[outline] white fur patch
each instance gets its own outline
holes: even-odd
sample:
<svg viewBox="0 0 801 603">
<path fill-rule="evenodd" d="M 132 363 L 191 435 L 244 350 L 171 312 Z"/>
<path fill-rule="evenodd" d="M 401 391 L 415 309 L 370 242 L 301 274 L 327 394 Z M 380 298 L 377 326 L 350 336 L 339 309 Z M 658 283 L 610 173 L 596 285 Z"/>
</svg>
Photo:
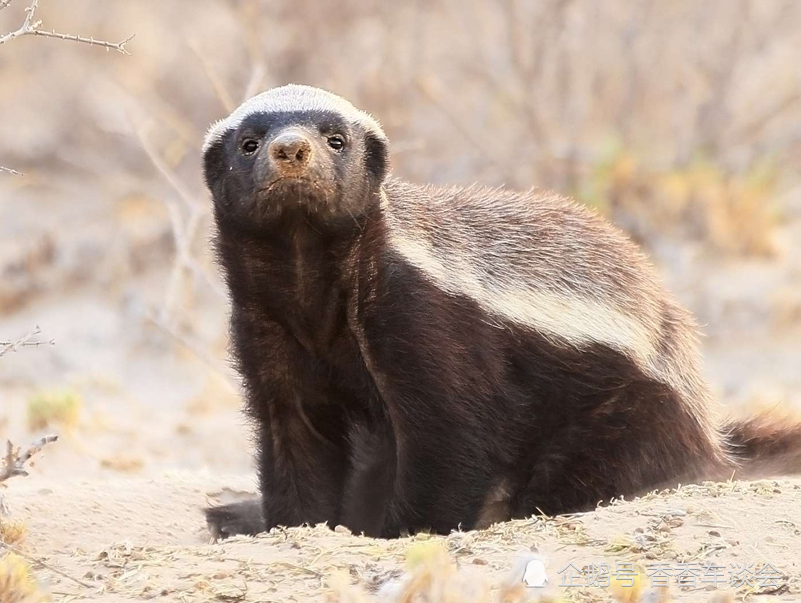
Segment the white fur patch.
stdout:
<svg viewBox="0 0 801 603">
<path fill-rule="evenodd" d="M 300 111 L 318 112 L 323 111 L 334 111 L 353 124 L 358 124 L 383 137 L 383 133 L 377 120 L 365 112 L 358 109 L 348 101 L 330 92 L 310 86 L 291 84 L 273 88 L 249 99 L 243 103 L 227 117 L 212 124 L 207 132 L 202 148 L 203 153 L 215 142 L 221 139 L 227 131 L 237 129 L 247 117 L 260 113 L 276 113 Z"/>
<path fill-rule="evenodd" d="M 423 241 L 410 239 L 395 231 L 390 236 L 390 244 L 412 265 L 421 271 L 446 292 L 470 298 L 491 316 L 506 319 L 521 326 L 532 328 L 558 343 L 565 342 L 576 347 L 594 343 L 603 344 L 626 354 L 646 366 L 653 351 L 649 330 L 637 320 L 599 301 L 578 297 L 575 292 L 561 292 L 534 288 L 515 280 L 486 274 L 476 262 L 452 252 L 445 256 L 439 255 Z"/>
</svg>

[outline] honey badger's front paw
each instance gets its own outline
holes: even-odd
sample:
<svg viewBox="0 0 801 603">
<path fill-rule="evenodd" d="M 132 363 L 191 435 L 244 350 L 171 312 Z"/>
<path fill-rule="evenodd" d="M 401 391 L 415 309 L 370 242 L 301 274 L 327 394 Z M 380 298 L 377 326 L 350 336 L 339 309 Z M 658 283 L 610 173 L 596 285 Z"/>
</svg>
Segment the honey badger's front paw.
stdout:
<svg viewBox="0 0 801 603">
<path fill-rule="evenodd" d="M 264 520 L 262 514 L 262 502 L 261 497 L 249 500 L 215 507 L 206 508 L 205 512 L 208 529 L 214 539 L 222 539 L 239 534 L 254 535 L 264 531 Z"/>
</svg>

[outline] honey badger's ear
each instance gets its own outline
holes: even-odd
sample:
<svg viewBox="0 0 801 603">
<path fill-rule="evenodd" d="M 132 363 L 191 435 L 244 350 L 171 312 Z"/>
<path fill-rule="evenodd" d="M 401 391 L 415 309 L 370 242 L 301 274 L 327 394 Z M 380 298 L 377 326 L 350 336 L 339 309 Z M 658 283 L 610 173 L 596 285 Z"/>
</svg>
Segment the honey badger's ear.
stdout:
<svg viewBox="0 0 801 603">
<path fill-rule="evenodd" d="M 382 132 L 368 131 L 365 136 L 365 165 L 368 172 L 376 184 L 380 185 L 383 181 L 389 169 L 388 139 Z"/>
<path fill-rule="evenodd" d="M 206 148 L 203 154 L 203 174 L 205 182 L 208 188 L 212 189 L 214 185 L 220 181 L 225 171 L 224 145 L 222 140 L 218 140 Z"/>
</svg>

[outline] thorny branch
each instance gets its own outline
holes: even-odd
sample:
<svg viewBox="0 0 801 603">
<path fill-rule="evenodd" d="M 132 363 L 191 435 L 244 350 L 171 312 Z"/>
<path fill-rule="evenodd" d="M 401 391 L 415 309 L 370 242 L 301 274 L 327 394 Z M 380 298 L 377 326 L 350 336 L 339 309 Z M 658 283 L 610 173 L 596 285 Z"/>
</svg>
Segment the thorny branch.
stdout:
<svg viewBox="0 0 801 603">
<path fill-rule="evenodd" d="M 97 46 L 110 50 L 115 50 L 126 55 L 130 55 L 126 48 L 127 43 L 135 36 L 132 35 L 120 42 L 116 43 L 94 39 L 93 37 L 86 37 L 78 35 L 60 33 L 53 30 L 48 31 L 41 29 L 42 21 L 35 18 L 39 0 L 31 0 L 31 4 L 25 9 L 26 16 L 20 28 L 7 34 L 0 36 L 0 46 L 17 38 L 29 35 L 52 38 Z M 6 8 L 13 0 L 0 0 L 0 10 Z"/>
<path fill-rule="evenodd" d="M 55 345 L 55 340 L 53 339 L 46 341 L 32 341 L 33 338 L 41 334 L 41 329 L 37 326 L 34 330 L 16 341 L 0 341 L 0 358 L 9 352 L 16 352 L 19 347 L 37 347 L 43 345 Z"/>
<path fill-rule="evenodd" d="M 17 476 L 26 477 L 28 473 L 25 468 L 25 464 L 29 462 L 31 458 L 39 452 L 48 444 L 58 440 L 58 436 L 54 435 L 49 435 L 41 438 L 30 445 L 27 450 L 21 452 L 20 448 L 14 447 L 11 441 L 7 441 L 6 453 L 4 459 L 3 465 L 0 469 L 0 483 Z"/>
</svg>

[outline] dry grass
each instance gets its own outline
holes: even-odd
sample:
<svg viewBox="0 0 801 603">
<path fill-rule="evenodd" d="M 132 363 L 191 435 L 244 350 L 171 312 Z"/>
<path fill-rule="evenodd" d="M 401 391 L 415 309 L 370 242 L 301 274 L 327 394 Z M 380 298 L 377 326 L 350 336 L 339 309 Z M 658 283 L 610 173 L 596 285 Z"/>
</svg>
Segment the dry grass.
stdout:
<svg viewBox="0 0 801 603">
<path fill-rule="evenodd" d="M 0 603 L 37 603 L 48 600 L 48 596 L 39 589 L 28 562 L 21 557 L 13 553 L 6 553 L 0 560 Z"/>
<path fill-rule="evenodd" d="M 0 514 L 0 541 L 9 545 L 15 546 L 23 543 L 28 534 L 27 525 L 22 521 L 9 517 L 5 517 Z"/>
<path fill-rule="evenodd" d="M 563 600 L 550 593 L 543 596 L 538 591 L 526 588 L 522 581 L 524 565 L 520 564 L 504 583 L 500 584 L 496 594 L 491 594 L 490 586 L 486 581 L 466 575 L 460 571 L 455 561 L 442 541 L 433 540 L 415 544 L 409 548 L 406 554 L 406 575 L 383 582 L 376 596 L 382 601 L 398 603 L 488 603 L 496 601 L 500 603 L 523 603 L 527 601 L 557 602 Z M 349 575 L 339 574 L 332 578 L 328 600 L 332 603 L 357 603 L 370 601 L 365 591 L 353 585 Z"/>
<path fill-rule="evenodd" d="M 59 426 L 70 431 L 76 426 L 80 418 L 83 402 L 81 396 L 75 392 L 66 390 L 56 390 L 37 393 L 30 398 L 27 407 L 28 425 L 32 432 L 54 426 Z"/>
<path fill-rule="evenodd" d="M 801 495 L 801 482 L 793 480 L 707 484 L 658 493 L 575 516 L 519 520 L 493 525 L 488 530 L 385 540 L 357 537 L 340 528 L 331 530 L 324 526 L 276 529 L 256 537 L 236 537 L 214 544 L 202 533 L 197 517 L 207 495 L 208 475 L 157 478 L 108 476 L 105 481 L 77 490 L 70 481 L 55 485 L 49 496 L 36 497 L 37 485 L 20 479 L 18 494 L 26 500 L 31 564 L 58 592 L 73 592 L 88 600 L 148 600 L 160 596 L 173 600 L 321 601 L 327 592 L 329 602 L 442 603 L 453 601 L 488 603 L 554 600 L 560 593 L 564 603 L 658 602 L 671 595 L 678 601 L 711 601 L 714 594 L 730 592 L 743 600 L 791 599 L 798 594 L 801 575 L 792 561 L 798 558 L 798 505 Z M 729 567 L 730 562 L 772 563 L 779 573 L 774 584 L 728 585 L 728 575 L 716 586 L 700 583 L 701 591 L 678 583 L 674 572 L 667 592 L 640 574 L 633 585 L 620 573 L 621 563 L 651 572 L 654 564 L 702 564 L 708 561 Z M 552 590 L 521 587 L 525 564 L 534 557 L 544 563 Z M 592 564 L 608 565 L 610 585 L 590 581 Z M 57 512 L 67 504 L 75 508 L 75 520 L 65 524 Z M 565 588 L 565 568 L 570 562 L 577 571 Z M 566 522 L 583 526 L 584 538 L 576 539 L 576 528 L 563 529 Z M 668 547 L 650 537 L 654 534 L 670 541 Z M 613 548 L 618 541 L 632 543 L 629 547 Z M 48 566 L 36 566 L 39 555 Z"/>
<path fill-rule="evenodd" d="M 622 223 L 644 245 L 660 236 L 695 240 L 704 243 L 712 251 L 727 255 L 771 257 L 776 251 L 773 235 L 781 220 L 780 209 L 775 200 L 779 192 L 778 174 L 775 167 L 767 163 L 755 165 L 744 173 L 728 173 L 710 161 L 694 161 L 686 166 L 659 171 L 647 166 L 622 148 L 610 158 L 601 162 L 578 194 L 579 198 L 601 210 L 614 220 Z"/>
</svg>

